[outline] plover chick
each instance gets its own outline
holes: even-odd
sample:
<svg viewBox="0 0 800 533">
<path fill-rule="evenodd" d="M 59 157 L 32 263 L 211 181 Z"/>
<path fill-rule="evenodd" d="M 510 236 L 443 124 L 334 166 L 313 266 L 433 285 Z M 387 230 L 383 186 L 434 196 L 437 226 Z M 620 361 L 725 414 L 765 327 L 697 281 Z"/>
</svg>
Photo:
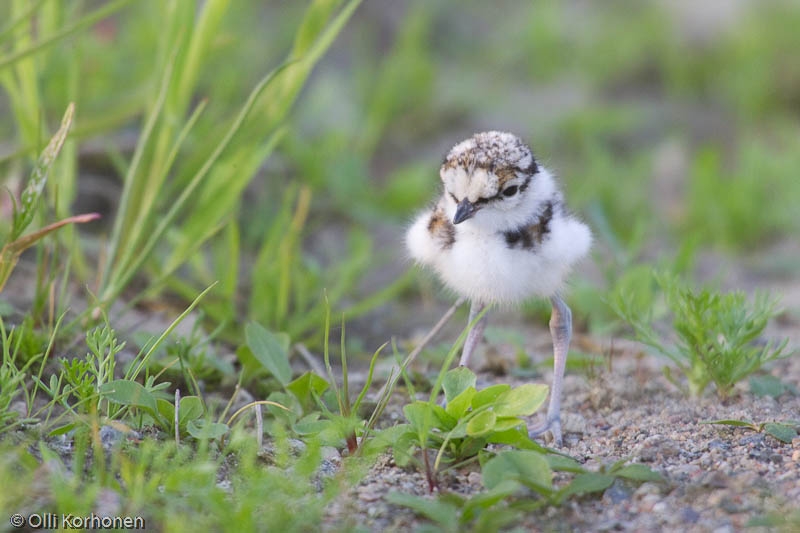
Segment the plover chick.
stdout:
<svg viewBox="0 0 800 533">
<path fill-rule="evenodd" d="M 571 311 L 559 294 L 571 269 L 590 250 L 591 234 L 587 226 L 568 212 L 553 174 L 537 162 L 528 146 L 518 137 L 509 133 L 490 131 L 477 134 L 453 147 L 439 169 L 444 191 L 434 206 L 420 214 L 407 232 L 406 243 L 411 255 L 418 263 L 432 268 L 449 288 L 470 300 L 470 323 L 489 304 L 516 304 L 535 297 L 548 298 L 553 306 L 549 324 L 554 348 L 554 373 L 546 420 L 529 430 L 532 437 L 550 432 L 556 444 L 561 445 L 560 409 L 564 371 L 571 334 Z M 482 338 L 486 320 L 486 314 L 468 333 L 459 363 L 466 367 L 475 348 Z"/>
</svg>

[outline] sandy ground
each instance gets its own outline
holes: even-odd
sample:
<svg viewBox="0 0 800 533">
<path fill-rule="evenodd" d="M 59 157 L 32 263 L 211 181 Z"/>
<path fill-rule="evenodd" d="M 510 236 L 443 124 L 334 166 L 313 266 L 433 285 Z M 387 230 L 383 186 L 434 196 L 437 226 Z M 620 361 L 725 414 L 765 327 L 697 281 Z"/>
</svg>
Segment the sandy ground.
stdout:
<svg viewBox="0 0 800 533">
<path fill-rule="evenodd" d="M 746 384 L 737 387 L 736 393 L 723 403 L 712 392 L 699 399 L 687 398 L 663 377 L 657 366 L 662 362 L 651 357 L 641 358 L 630 351 L 614 359 L 611 371 L 604 369 L 589 376 L 573 374 L 566 377 L 564 407 L 565 439 L 561 450 L 591 469 L 626 458 L 631 462 L 644 464 L 663 475 L 667 483 L 615 483 L 601 495 L 585 496 L 527 517 L 521 525 L 525 530 L 624 531 L 740 531 L 752 518 L 772 512 L 784 514 L 800 509 L 800 437 L 787 444 L 763 433 L 701 422 L 722 419 L 743 419 L 758 422 L 800 420 L 800 397 L 786 393 L 778 398 L 751 395 Z M 401 470 L 387 454 L 374 467 L 364 480 L 331 508 L 329 526 L 359 525 L 371 531 L 412 530 L 424 523 L 409 510 L 392 505 L 384 499 L 387 492 L 398 491 L 428 495 L 424 474 L 411 467 Z M 470 495 L 483 490 L 477 465 L 447 473 L 440 478 L 440 489 Z M 800 384 L 800 357 L 775 362 L 770 371 L 787 383 Z M 480 374 L 479 387 L 495 381 L 516 385 L 525 382 L 509 376 L 502 377 Z M 797 521 L 786 528 L 799 527 Z"/>
</svg>

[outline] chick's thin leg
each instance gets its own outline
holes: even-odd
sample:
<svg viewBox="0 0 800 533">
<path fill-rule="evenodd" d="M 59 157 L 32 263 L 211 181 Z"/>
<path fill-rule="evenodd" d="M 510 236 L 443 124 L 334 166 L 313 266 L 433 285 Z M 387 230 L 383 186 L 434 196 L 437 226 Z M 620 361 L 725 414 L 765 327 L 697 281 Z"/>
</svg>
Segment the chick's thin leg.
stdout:
<svg viewBox="0 0 800 533">
<path fill-rule="evenodd" d="M 460 361 L 460 366 L 468 366 L 470 358 L 474 350 L 482 338 L 486 323 L 486 314 L 472 327 L 468 334 L 464 344 Z M 471 304 L 469 316 L 469 323 L 471 324 L 484 308 L 484 304 L 473 301 Z"/>
<path fill-rule="evenodd" d="M 553 342 L 554 354 L 554 370 L 553 381 L 550 393 L 550 400 L 545 422 L 536 426 L 530 430 L 530 436 L 537 436 L 549 431 L 552 435 L 556 446 L 562 446 L 561 422 L 560 413 L 564 371 L 572 332 L 572 324 L 571 311 L 558 294 L 551 297 L 552 311 L 550 322 L 550 329 Z"/>
</svg>

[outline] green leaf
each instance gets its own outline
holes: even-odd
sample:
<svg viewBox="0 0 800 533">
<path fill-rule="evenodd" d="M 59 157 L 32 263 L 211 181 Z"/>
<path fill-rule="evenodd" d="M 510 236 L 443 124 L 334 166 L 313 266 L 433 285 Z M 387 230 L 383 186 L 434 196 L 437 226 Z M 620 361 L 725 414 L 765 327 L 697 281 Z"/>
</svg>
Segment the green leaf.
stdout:
<svg viewBox="0 0 800 533">
<path fill-rule="evenodd" d="M 612 485 L 615 478 L 611 475 L 592 472 L 586 472 L 576 475 L 572 481 L 561 493 L 562 497 L 566 497 L 570 496 L 603 491 Z"/>
<path fill-rule="evenodd" d="M 70 423 L 63 426 L 54 429 L 47 434 L 52 437 L 63 435 L 69 432 L 76 428 L 76 423 Z"/>
<path fill-rule="evenodd" d="M 727 425 L 737 427 L 746 427 L 757 431 L 761 430 L 760 426 L 752 422 L 743 420 L 729 419 L 721 419 L 723 420 L 705 421 L 701 421 L 700 424 L 714 424 Z"/>
<path fill-rule="evenodd" d="M 494 428 L 494 432 L 501 432 L 509 430 L 524 425 L 524 421 L 517 417 L 502 417 L 498 416 Z"/>
<path fill-rule="evenodd" d="M 287 385 L 286 389 L 294 395 L 299 400 L 305 411 L 311 410 L 314 404 L 314 396 L 320 396 L 329 388 L 329 384 L 326 380 L 314 373 L 308 371 Z"/>
<path fill-rule="evenodd" d="M 297 421 L 302 412 L 302 408 L 299 404 L 298 400 L 291 394 L 281 391 L 275 391 L 269 395 L 267 399 L 290 409 L 290 411 L 271 405 L 266 405 L 266 409 L 272 416 L 285 421 L 291 426 Z"/>
<path fill-rule="evenodd" d="M 201 399 L 196 396 L 188 396 L 180 399 L 179 424 L 182 427 L 186 425 L 188 421 L 194 420 L 204 415 L 205 409 Z"/>
<path fill-rule="evenodd" d="M 437 500 L 400 492 L 391 492 L 386 495 L 386 500 L 391 503 L 410 508 L 418 514 L 424 516 L 441 525 L 446 526 L 447 530 L 455 528 L 458 523 L 458 517 L 457 508 L 450 504 Z"/>
<path fill-rule="evenodd" d="M 313 413 L 309 415 L 297 421 L 297 422 L 293 427 L 294 431 L 301 435 L 309 435 L 318 434 L 326 430 L 335 425 L 333 421 L 329 420 L 319 420 L 320 413 Z"/>
<path fill-rule="evenodd" d="M 418 400 L 403 407 L 403 411 L 406 418 L 415 431 L 419 432 L 422 431 L 426 432 L 432 427 L 434 420 L 434 416 L 429 403 Z"/>
<path fill-rule="evenodd" d="M 764 431 L 773 437 L 785 443 L 791 443 L 798 434 L 792 425 L 781 423 L 770 422 L 764 425 Z"/>
<path fill-rule="evenodd" d="M 228 433 L 229 427 L 223 423 L 212 422 L 202 419 L 198 420 L 192 420 L 187 425 L 187 432 L 193 437 L 197 439 L 214 439 L 219 438 Z"/>
<path fill-rule="evenodd" d="M 463 506 L 463 519 L 470 520 L 474 517 L 474 512 L 478 509 L 486 510 L 503 500 L 512 495 L 519 490 L 520 486 L 518 482 L 511 480 L 505 480 L 492 488 L 491 490 L 476 494 L 468 499 Z"/>
<path fill-rule="evenodd" d="M 618 469 L 612 472 L 615 476 L 636 481 L 642 481 L 665 482 L 665 479 L 658 473 L 652 470 L 648 467 L 642 464 L 629 464 Z"/>
<path fill-rule="evenodd" d="M 494 402 L 501 394 L 511 390 L 511 386 L 507 384 L 496 384 L 481 390 L 475 394 L 472 400 L 472 407 L 475 409 Z"/>
<path fill-rule="evenodd" d="M 492 410 L 485 410 L 472 417 L 467 424 L 466 429 L 467 435 L 473 436 L 473 437 L 485 435 L 493 430 L 498 416 Z"/>
<path fill-rule="evenodd" d="M 245 328 L 246 343 L 254 356 L 282 385 L 287 386 L 291 380 L 292 373 L 288 356 L 289 338 L 285 335 L 276 335 L 256 323 L 250 322 Z"/>
<path fill-rule="evenodd" d="M 528 416 L 534 413 L 546 400 L 549 388 L 545 385 L 537 384 L 526 384 L 506 392 L 499 396 L 496 400 L 494 410 L 498 416 Z"/>
<path fill-rule="evenodd" d="M 473 386 L 470 386 L 450 401 L 449 399 L 445 408 L 446 412 L 457 419 L 459 419 L 465 415 L 477 391 Z"/>
<path fill-rule="evenodd" d="M 435 417 L 436 427 L 442 430 L 447 431 L 451 430 L 457 425 L 458 421 L 456 418 L 449 415 L 443 407 L 435 403 L 429 405 Z"/>
<path fill-rule="evenodd" d="M 486 440 L 491 443 L 510 445 L 520 449 L 533 450 L 543 453 L 547 452 L 546 448 L 531 439 L 528 434 L 527 429 L 523 427 L 517 427 L 507 430 L 493 432 Z"/>
<path fill-rule="evenodd" d="M 775 398 L 780 396 L 789 389 L 779 378 L 771 375 L 756 375 L 750 377 L 749 380 L 750 392 L 759 397 L 768 396 Z"/>
<path fill-rule="evenodd" d="M 447 372 L 444 377 L 442 384 L 443 389 L 445 393 L 445 398 L 448 403 L 470 387 L 475 388 L 476 382 L 476 376 L 468 367 L 457 367 Z"/>
<path fill-rule="evenodd" d="M 394 440 L 392 444 L 394 458 L 396 465 L 402 468 L 407 466 L 413 455 L 413 449 L 417 443 L 419 445 L 419 436 L 416 432 L 411 430 L 409 425 L 400 425 L 402 426 L 406 426 L 406 430 L 398 435 Z"/>
<path fill-rule="evenodd" d="M 173 424 L 174 418 L 174 406 L 172 402 L 166 399 L 160 398 L 156 399 L 157 407 L 157 411 L 163 420 L 161 421 L 169 427 Z"/>
<path fill-rule="evenodd" d="M 514 450 L 501 453 L 486 462 L 482 470 L 482 477 L 484 486 L 491 490 L 507 480 L 514 480 L 532 488 L 547 489 L 552 487 L 552 472 L 543 454 L 530 450 Z"/>
<path fill-rule="evenodd" d="M 151 415 L 156 415 L 157 411 L 157 405 L 154 396 L 143 386 L 136 381 L 122 380 L 117 380 L 101 385 L 99 391 L 102 396 L 118 404 L 142 408 L 148 411 Z"/>
</svg>

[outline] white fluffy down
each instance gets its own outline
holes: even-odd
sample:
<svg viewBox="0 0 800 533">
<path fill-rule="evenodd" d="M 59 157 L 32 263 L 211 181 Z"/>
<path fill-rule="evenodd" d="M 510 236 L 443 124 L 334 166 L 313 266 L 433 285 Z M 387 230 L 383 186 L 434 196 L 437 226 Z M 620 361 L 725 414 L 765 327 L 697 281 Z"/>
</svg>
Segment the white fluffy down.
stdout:
<svg viewBox="0 0 800 533">
<path fill-rule="evenodd" d="M 406 242 L 411 256 L 419 263 L 432 268 L 449 288 L 471 300 L 489 304 L 515 304 L 534 297 L 547 297 L 560 290 L 574 265 L 588 253 L 592 239 L 589 228 L 578 219 L 556 213 L 550 223 L 550 231 L 541 245 L 532 250 L 508 247 L 502 234 L 502 229 L 511 229 L 519 225 L 518 213 L 532 213 L 531 207 L 542 201 L 545 192 L 551 194 L 555 190 L 551 175 L 545 171 L 535 177 L 543 191 L 530 191 L 526 203 L 513 213 L 506 213 L 503 218 L 510 219 L 511 225 L 501 228 L 500 213 L 478 212 L 475 217 L 455 226 L 455 241 L 450 248 L 442 248 L 427 229 L 431 214 L 428 209 L 417 217 L 407 233 Z M 446 211 L 452 219 L 452 204 L 446 206 Z"/>
</svg>

